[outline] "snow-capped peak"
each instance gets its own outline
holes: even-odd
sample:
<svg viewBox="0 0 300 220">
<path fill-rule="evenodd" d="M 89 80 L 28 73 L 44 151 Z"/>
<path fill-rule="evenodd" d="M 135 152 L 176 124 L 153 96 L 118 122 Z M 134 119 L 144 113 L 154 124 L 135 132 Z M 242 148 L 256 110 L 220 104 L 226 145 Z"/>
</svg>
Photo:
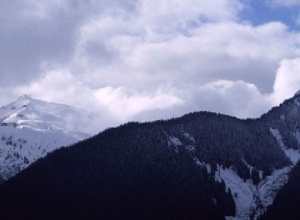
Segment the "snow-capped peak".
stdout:
<svg viewBox="0 0 300 220">
<path fill-rule="evenodd" d="M 0 108 L 0 124 L 6 126 L 12 126 L 21 129 L 29 129 L 41 131 L 56 130 L 66 133 L 70 134 L 87 136 L 89 135 L 84 135 L 83 127 L 84 127 L 83 123 L 81 119 L 85 117 L 80 110 L 70 106 L 59 104 L 47 102 L 31 98 L 27 95 L 23 95 L 16 100 L 16 101 L 9 104 Z"/>
<path fill-rule="evenodd" d="M 27 95 L 23 95 L 15 101 L 7 105 L 0 108 L 0 178 L 5 180 L 11 177 L 39 158 L 56 149 L 65 146 L 75 143 L 90 136 L 85 130 L 86 125 L 83 123 L 88 123 L 87 116 L 80 110 L 70 106 L 42 101 L 32 98 Z"/>
</svg>

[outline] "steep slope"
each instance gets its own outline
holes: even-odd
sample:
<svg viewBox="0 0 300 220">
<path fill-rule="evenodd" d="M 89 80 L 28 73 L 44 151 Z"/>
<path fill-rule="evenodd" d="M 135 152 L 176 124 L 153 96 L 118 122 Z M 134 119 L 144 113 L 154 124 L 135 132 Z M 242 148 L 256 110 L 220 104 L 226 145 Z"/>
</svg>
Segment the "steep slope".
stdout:
<svg viewBox="0 0 300 220">
<path fill-rule="evenodd" d="M 278 130 L 276 131 L 282 138 L 282 144 L 287 147 L 285 148 L 298 150 L 300 146 L 300 93 L 298 92 L 292 98 L 285 101 L 279 106 L 275 107 L 266 114 L 261 117 L 261 121 L 268 124 L 273 130 Z"/>
<path fill-rule="evenodd" d="M 300 202 L 300 166 L 299 162 L 291 172 L 290 171 L 288 183 L 282 187 L 275 199 L 273 205 L 269 207 L 267 212 L 265 214 L 260 220 L 283 219 L 289 220 L 298 219 L 300 214 L 299 206 Z"/>
<path fill-rule="evenodd" d="M 34 164 L 0 187 L 0 206 L 4 215 L 9 219 L 23 217 L 31 219 L 44 219 L 47 215 L 51 219 L 62 219 L 66 218 L 113 219 L 123 216 L 133 219 L 177 219 L 201 219 L 258 219 L 272 203 L 278 192 L 287 183 L 289 174 L 300 157 L 298 147 L 299 143 L 297 123 L 300 123 L 299 95 L 295 95 L 292 99 L 288 100 L 260 118 L 243 120 L 223 115 L 206 112 L 192 113 L 177 119 L 147 123 L 130 123 L 113 129 L 109 129 L 94 137 L 70 147 L 57 150 Z M 18 207 L 18 212 L 13 211 Z"/>
<path fill-rule="evenodd" d="M 0 108 L 0 179 L 6 180 L 39 158 L 44 156 L 49 152 L 62 146 L 65 146 L 71 144 L 88 137 L 88 135 L 80 131 L 79 123 L 81 118 L 83 117 L 80 111 L 72 107 L 53 103 L 49 103 L 31 98 L 25 95 L 14 102 Z"/>
<path fill-rule="evenodd" d="M 290 172 L 286 174 L 286 183 L 279 191 L 276 195 L 274 202 L 268 209 L 261 219 L 265 220 L 272 219 L 295 219 L 300 214 L 298 204 L 299 206 L 300 201 L 299 197 L 300 193 L 300 162 L 299 164 L 300 156 L 299 150 L 300 138 L 300 90 L 293 98 L 286 101 L 279 107 L 274 108 L 270 111 L 269 115 L 264 115 L 262 119 L 267 120 L 272 124 L 272 131 L 278 142 L 286 154 L 293 162 L 293 166 L 291 166 L 289 170 Z"/>
</svg>

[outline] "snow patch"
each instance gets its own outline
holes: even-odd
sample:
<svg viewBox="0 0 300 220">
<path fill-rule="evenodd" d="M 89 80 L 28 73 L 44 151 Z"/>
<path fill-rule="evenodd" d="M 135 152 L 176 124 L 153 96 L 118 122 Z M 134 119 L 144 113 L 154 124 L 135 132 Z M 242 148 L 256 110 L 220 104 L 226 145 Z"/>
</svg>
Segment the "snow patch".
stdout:
<svg viewBox="0 0 300 220">
<path fill-rule="evenodd" d="M 230 189 L 234 200 L 236 205 L 236 216 L 227 216 L 226 219 L 229 220 L 248 220 L 253 219 L 255 220 L 259 218 L 273 202 L 278 192 L 287 181 L 288 179 L 288 175 L 292 167 L 286 167 L 282 169 L 273 171 L 272 174 L 261 181 L 258 186 L 253 185 L 252 181 L 250 180 L 245 181 L 239 177 L 235 171 L 229 168 L 224 169 L 219 165 L 215 174 L 215 179 L 220 182 L 222 179 L 225 183 L 226 187 Z"/>
<path fill-rule="evenodd" d="M 194 161 L 197 165 L 202 167 L 206 167 L 208 173 L 211 174 L 212 168 L 210 164 L 202 162 L 196 157 L 194 157 Z"/>
<path fill-rule="evenodd" d="M 264 214 L 268 206 L 272 205 L 275 198 L 280 189 L 287 183 L 289 174 L 292 168 L 292 166 L 288 167 L 286 167 L 282 169 L 273 171 L 272 175 L 271 175 L 267 177 L 258 185 L 257 190 L 255 193 L 255 197 L 258 198 L 252 206 L 254 211 L 253 216 L 254 214 L 254 219 L 258 219 L 262 214 Z"/>
<path fill-rule="evenodd" d="M 291 149 L 288 149 L 284 150 L 284 151 L 286 155 L 291 161 L 295 166 L 297 163 L 300 159 L 300 155 L 299 150 Z"/>
<path fill-rule="evenodd" d="M 232 193 L 233 198 L 235 202 L 236 208 L 236 216 L 234 217 L 226 217 L 227 220 L 234 220 L 249 219 L 249 218 L 251 211 L 251 206 L 253 202 L 253 196 L 254 188 L 255 188 L 251 182 L 252 181 L 243 181 L 236 173 L 236 172 L 231 169 L 224 169 L 221 167 L 219 165 L 215 176 L 217 181 L 219 181 L 224 180 L 226 187 L 230 189 Z"/>
<path fill-rule="evenodd" d="M 182 146 L 182 142 L 180 141 L 181 140 L 176 137 L 173 136 L 169 138 L 171 144 L 175 146 Z"/>
<path fill-rule="evenodd" d="M 279 130 L 274 128 L 270 128 L 270 130 L 272 134 L 276 139 L 279 145 L 286 155 L 294 165 L 300 160 L 300 154 L 298 148 L 297 150 L 295 149 L 287 148 L 284 144 L 282 140 L 282 137 Z M 297 138 L 298 142 L 300 141 L 300 134 L 298 130 L 297 133 L 293 135 Z"/>
<path fill-rule="evenodd" d="M 195 146 L 191 145 L 188 145 L 185 147 L 187 151 L 192 152 L 194 152 L 196 150 Z"/>
<path fill-rule="evenodd" d="M 279 130 L 274 128 L 270 128 L 270 131 L 272 134 L 276 139 L 279 145 L 283 150 L 287 148 L 286 147 L 283 142 L 282 139 L 282 137 Z"/>
<path fill-rule="evenodd" d="M 192 136 L 188 133 L 184 133 L 184 135 L 186 138 L 194 143 L 196 142 L 193 136 Z"/>
</svg>

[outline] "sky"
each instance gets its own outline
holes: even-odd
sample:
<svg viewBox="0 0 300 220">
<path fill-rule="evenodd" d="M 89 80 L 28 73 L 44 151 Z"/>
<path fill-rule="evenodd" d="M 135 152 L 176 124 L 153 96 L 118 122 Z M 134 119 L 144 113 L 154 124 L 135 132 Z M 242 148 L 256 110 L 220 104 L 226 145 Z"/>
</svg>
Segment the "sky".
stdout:
<svg viewBox="0 0 300 220">
<path fill-rule="evenodd" d="M 293 96 L 300 88 L 300 0 L 173 0 L 68 0 L 38 1 L 30 0 L 16 1 L 0 0 L 0 105 L 4 105 L 25 94 L 37 99 L 76 106 L 86 112 L 92 120 L 91 127 L 86 129 L 95 132 L 130 121 L 147 121 L 177 117 L 193 111 L 212 111 L 244 118 L 258 117 L 284 100 Z"/>
</svg>

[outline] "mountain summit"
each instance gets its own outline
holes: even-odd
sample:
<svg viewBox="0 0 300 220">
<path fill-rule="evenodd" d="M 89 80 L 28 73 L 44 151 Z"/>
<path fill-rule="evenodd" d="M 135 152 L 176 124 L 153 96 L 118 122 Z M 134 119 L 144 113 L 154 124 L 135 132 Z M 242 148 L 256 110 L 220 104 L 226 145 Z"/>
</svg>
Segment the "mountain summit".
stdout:
<svg viewBox="0 0 300 220">
<path fill-rule="evenodd" d="M 77 142 L 90 136 L 89 134 L 82 132 L 82 126 L 80 126 L 81 119 L 85 117 L 80 110 L 70 106 L 47 102 L 31 98 L 27 95 L 23 95 L 15 101 L 0 108 L 0 159 L 1 163 L 0 170 L 0 180 L 2 179 L 6 180 L 20 171 L 39 158 L 46 155 L 49 152 L 62 146 L 65 146 Z"/>
<path fill-rule="evenodd" d="M 79 110 L 73 107 L 65 105 L 53 103 L 46 102 L 32 98 L 27 95 L 23 95 L 18 98 L 18 100 L 0 108 L 0 124 L 3 126 L 12 126 L 20 129 L 24 128 L 39 131 L 45 131 L 52 130 L 59 131 L 79 139 L 87 135 L 82 132 L 82 124 L 80 124 L 80 119 L 85 117 Z"/>
</svg>

